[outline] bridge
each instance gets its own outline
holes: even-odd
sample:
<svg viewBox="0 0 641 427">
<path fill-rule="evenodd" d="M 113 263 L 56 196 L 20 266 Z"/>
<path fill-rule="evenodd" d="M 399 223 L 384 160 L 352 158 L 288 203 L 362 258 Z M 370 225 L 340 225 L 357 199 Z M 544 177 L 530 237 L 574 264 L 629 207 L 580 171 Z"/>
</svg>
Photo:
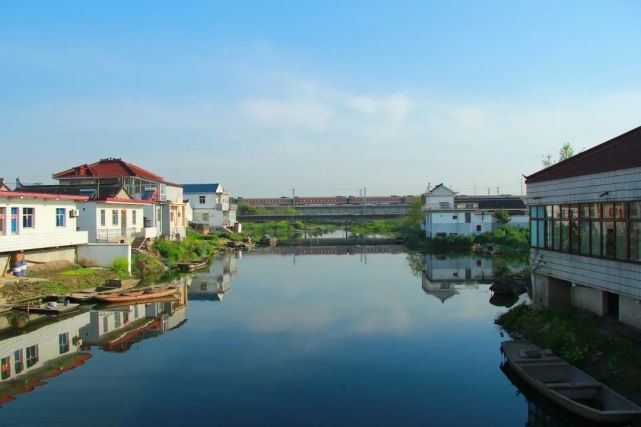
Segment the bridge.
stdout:
<svg viewBox="0 0 641 427">
<path fill-rule="evenodd" d="M 282 213 L 283 208 L 277 207 L 269 207 L 263 208 L 268 212 L 264 215 L 237 215 L 240 222 L 262 222 L 286 220 L 295 220 L 327 222 L 352 222 L 367 221 L 377 219 L 386 219 L 402 217 L 408 213 L 409 208 L 409 204 L 394 204 L 392 205 L 332 205 L 310 206 L 297 206 L 294 213 L 288 214 Z"/>
</svg>

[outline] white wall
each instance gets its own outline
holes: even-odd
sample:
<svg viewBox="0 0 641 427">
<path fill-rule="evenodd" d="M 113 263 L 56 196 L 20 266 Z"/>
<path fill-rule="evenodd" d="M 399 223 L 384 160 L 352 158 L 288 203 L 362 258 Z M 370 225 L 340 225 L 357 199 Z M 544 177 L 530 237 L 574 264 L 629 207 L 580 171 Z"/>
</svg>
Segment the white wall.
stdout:
<svg viewBox="0 0 641 427">
<path fill-rule="evenodd" d="M 113 267 L 114 258 L 123 257 L 128 260 L 128 271 L 131 272 L 131 247 L 129 244 L 111 243 L 93 243 L 78 247 L 78 263 L 82 265 L 91 266 L 107 267 L 109 268 Z"/>
<path fill-rule="evenodd" d="M 87 201 L 79 205 L 80 216 L 78 219 L 78 225 L 80 229 L 89 232 L 88 238 L 90 243 L 102 242 L 106 241 L 111 242 L 117 242 L 124 238 L 134 236 L 142 233 L 144 226 L 144 209 L 146 205 L 142 204 L 110 202 L 98 201 Z M 126 213 L 126 232 L 123 237 L 121 222 L 123 209 Z M 101 211 L 105 210 L 105 225 L 103 226 L 101 222 Z M 114 225 L 112 215 L 114 210 L 117 211 L 117 224 Z M 136 223 L 133 223 L 134 213 L 135 211 Z"/>
<path fill-rule="evenodd" d="M 184 198 L 183 189 L 182 187 L 175 186 L 167 184 L 166 189 L 166 196 L 168 201 L 177 202 L 183 202 Z"/>
<path fill-rule="evenodd" d="M 467 210 L 451 210 L 447 211 L 429 210 L 425 213 L 423 228 L 427 237 L 435 237 L 441 233 L 448 235 L 477 235 L 492 230 L 493 226 L 493 218 L 491 214 L 483 212 L 474 212 Z M 466 213 L 470 213 L 470 223 L 466 222 Z M 476 228 L 480 225 L 480 231 Z"/>
<path fill-rule="evenodd" d="M 45 199 L 34 197 L 27 197 L 21 198 L 0 196 L 0 208 L 5 208 L 5 224 L 4 229 L 0 231 L 0 252 L 12 252 L 66 246 L 70 246 L 87 243 L 88 237 L 86 232 L 76 230 L 76 218 L 69 215 L 70 210 L 76 208 L 76 201 L 65 199 Z M 34 208 L 34 228 L 23 228 L 23 208 Z M 18 208 L 18 226 L 16 234 L 10 234 L 11 208 Z M 65 226 L 56 226 L 56 212 L 58 208 L 65 209 Z"/>
</svg>

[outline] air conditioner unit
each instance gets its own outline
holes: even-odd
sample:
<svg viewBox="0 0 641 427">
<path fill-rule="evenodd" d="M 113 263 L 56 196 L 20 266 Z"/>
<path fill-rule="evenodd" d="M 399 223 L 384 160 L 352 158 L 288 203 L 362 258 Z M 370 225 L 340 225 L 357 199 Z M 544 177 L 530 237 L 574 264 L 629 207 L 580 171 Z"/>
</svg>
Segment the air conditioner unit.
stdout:
<svg viewBox="0 0 641 427">
<path fill-rule="evenodd" d="M 70 209 L 69 212 L 69 216 L 72 217 L 78 217 L 79 215 L 79 210 L 77 209 Z"/>
</svg>

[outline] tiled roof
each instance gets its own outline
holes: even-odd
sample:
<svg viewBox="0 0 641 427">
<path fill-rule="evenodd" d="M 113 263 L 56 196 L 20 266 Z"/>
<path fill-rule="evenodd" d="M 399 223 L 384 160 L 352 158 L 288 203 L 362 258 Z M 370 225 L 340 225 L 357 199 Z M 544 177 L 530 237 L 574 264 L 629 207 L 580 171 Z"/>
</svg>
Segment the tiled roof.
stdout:
<svg viewBox="0 0 641 427">
<path fill-rule="evenodd" d="M 183 184 L 183 193 L 216 193 L 221 185 L 217 183 L 212 183 L 210 184 Z"/>
<path fill-rule="evenodd" d="M 130 163 L 125 162 L 118 158 L 107 158 L 95 163 L 81 165 L 52 175 L 54 179 L 90 178 L 92 177 L 101 178 L 111 178 L 127 176 L 133 176 L 154 181 L 163 183 L 165 182 L 163 178 L 137 166 Z"/>
<path fill-rule="evenodd" d="M 91 198 L 112 198 L 117 196 L 123 188 L 119 185 L 97 185 L 92 184 L 88 185 L 36 185 L 22 186 L 17 189 L 18 191 L 36 193 L 44 193 L 60 195 L 80 195 L 87 196 Z M 94 193 L 91 192 L 92 189 Z"/>
<path fill-rule="evenodd" d="M 641 127 L 636 128 L 574 156 L 535 173 L 526 178 L 526 183 L 533 183 L 617 170 L 641 167 Z"/>
<path fill-rule="evenodd" d="M 524 200 L 518 196 L 476 196 L 458 195 L 454 197 L 455 203 L 478 203 L 478 209 L 524 209 L 526 208 Z"/>
</svg>

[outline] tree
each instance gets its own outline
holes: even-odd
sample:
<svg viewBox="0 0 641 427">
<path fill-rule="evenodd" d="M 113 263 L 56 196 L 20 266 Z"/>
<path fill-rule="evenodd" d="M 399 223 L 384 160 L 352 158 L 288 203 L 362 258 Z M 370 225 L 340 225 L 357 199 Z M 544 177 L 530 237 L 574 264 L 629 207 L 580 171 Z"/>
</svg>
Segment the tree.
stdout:
<svg viewBox="0 0 641 427">
<path fill-rule="evenodd" d="M 421 223 L 423 219 L 423 213 L 421 209 L 421 198 L 418 196 L 412 198 L 408 211 L 405 218 L 405 225 L 409 228 L 417 231 L 420 230 Z"/>
<path fill-rule="evenodd" d="M 503 225 L 507 224 L 511 219 L 509 214 L 507 210 L 505 209 L 497 209 L 494 215 L 498 222 Z"/>
<path fill-rule="evenodd" d="M 542 157 L 542 161 L 544 168 L 546 168 L 556 163 L 567 159 L 574 156 L 574 149 L 570 143 L 564 143 L 559 151 L 559 158 L 555 161 L 549 153 L 543 156 Z"/>
</svg>

